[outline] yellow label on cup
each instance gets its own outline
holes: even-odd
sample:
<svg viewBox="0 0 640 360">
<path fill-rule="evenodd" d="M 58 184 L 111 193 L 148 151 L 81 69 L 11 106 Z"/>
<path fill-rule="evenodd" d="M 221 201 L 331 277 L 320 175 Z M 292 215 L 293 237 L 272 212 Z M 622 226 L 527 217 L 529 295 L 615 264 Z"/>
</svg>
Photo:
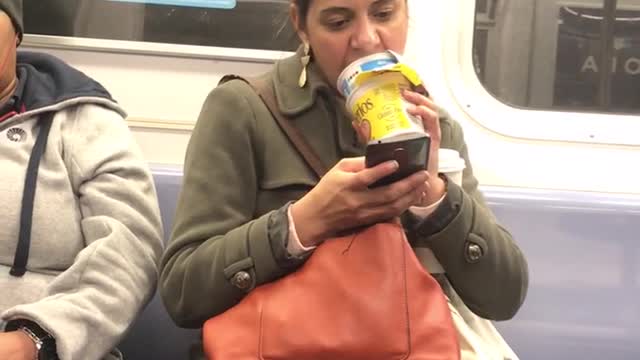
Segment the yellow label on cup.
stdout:
<svg viewBox="0 0 640 360">
<path fill-rule="evenodd" d="M 361 134 L 368 142 L 372 141 L 376 141 L 395 134 L 416 131 L 416 126 L 414 121 L 406 111 L 404 102 L 401 92 L 401 84 L 390 82 L 358 91 L 355 97 L 351 102 L 351 110 L 354 115 Z"/>
<path fill-rule="evenodd" d="M 422 85 L 422 81 L 420 77 L 416 71 L 408 65 L 401 63 L 399 63 L 390 68 L 386 68 L 381 70 L 373 70 L 365 72 L 358 74 L 354 80 L 354 87 L 360 86 L 375 77 L 380 75 L 384 73 L 394 72 L 402 74 L 413 86 L 418 86 Z"/>
</svg>

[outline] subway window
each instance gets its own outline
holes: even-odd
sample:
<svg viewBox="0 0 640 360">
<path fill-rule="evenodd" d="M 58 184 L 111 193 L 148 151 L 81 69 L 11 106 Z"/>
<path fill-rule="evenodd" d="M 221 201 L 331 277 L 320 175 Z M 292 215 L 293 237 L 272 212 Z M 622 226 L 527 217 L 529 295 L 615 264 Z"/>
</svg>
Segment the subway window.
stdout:
<svg viewBox="0 0 640 360">
<path fill-rule="evenodd" d="M 289 0 L 86 0 L 24 0 L 25 30 L 28 34 L 130 41 L 252 49 L 292 51 L 297 47 L 297 40 L 288 19 Z"/>
<path fill-rule="evenodd" d="M 514 107 L 562 111 L 640 114 L 640 0 L 581 0 L 569 1 L 547 0 L 476 0 L 473 61 L 478 77 L 488 91 L 498 99 Z"/>
</svg>

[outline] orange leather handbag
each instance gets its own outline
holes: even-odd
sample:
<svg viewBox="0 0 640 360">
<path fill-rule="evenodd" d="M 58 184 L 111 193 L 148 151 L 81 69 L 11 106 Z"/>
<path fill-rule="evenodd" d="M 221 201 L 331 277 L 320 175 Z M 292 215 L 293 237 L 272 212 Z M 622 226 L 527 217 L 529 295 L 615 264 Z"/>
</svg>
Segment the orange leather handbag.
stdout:
<svg viewBox="0 0 640 360">
<path fill-rule="evenodd" d="M 454 360 L 461 358 L 457 334 L 445 296 L 437 281 L 425 271 L 406 239 L 403 228 L 399 224 L 381 223 L 349 235 L 328 240 L 319 246 L 299 270 L 279 280 L 257 287 L 238 304 L 222 314 L 208 320 L 203 327 L 203 343 L 206 356 L 214 360 Z M 274 98 L 269 88 L 253 85 L 277 119 L 282 114 L 274 113 Z M 308 159 L 308 153 L 296 145 L 312 168 L 316 168 Z"/>
</svg>

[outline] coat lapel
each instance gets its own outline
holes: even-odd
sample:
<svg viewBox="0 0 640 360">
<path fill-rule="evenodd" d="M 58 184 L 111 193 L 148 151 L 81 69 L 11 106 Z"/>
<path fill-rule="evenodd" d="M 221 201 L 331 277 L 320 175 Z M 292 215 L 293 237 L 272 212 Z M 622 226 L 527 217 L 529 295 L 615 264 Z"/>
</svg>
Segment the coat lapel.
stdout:
<svg viewBox="0 0 640 360">
<path fill-rule="evenodd" d="M 317 153 L 327 167 L 330 168 L 342 158 L 347 157 L 361 156 L 364 152 L 364 147 L 359 144 L 354 130 L 351 125 L 351 117 L 346 110 L 344 100 L 334 89 L 327 84 L 314 61 L 308 66 L 308 81 L 304 88 L 298 87 L 298 77 L 303 68 L 300 61 L 301 52 L 300 48 L 294 56 L 281 60 L 276 64 L 273 75 L 274 87 L 280 111 L 292 120 L 295 126 L 301 131 L 305 138 Z"/>
</svg>

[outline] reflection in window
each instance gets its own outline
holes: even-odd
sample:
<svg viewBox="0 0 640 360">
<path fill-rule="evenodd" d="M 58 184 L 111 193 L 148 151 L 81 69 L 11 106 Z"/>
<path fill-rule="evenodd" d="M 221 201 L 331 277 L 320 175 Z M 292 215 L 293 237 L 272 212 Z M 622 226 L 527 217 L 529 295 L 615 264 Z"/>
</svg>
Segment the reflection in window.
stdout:
<svg viewBox="0 0 640 360">
<path fill-rule="evenodd" d="M 522 1 L 512 0 L 477 0 L 474 46 L 474 64 L 479 78 L 488 90 L 499 99 L 513 106 L 544 109 L 605 112 L 640 113 L 640 0 L 581 0 L 568 2 L 557 0 Z"/>
<path fill-rule="evenodd" d="M 189 6 L 184 6 L 184 2 L 176 2 L 176 5 L 162 5 L 171 1 L 158 1 L 146 3 L 139 0 L 126 1 L 92 0 L 24 0 L 25 24 L 25 32 L 32 34 L 149 42 L 271 50 L 294 50 L 297 44 L 292 28 L 288 21 L 289 0 L 237 0 L 235 8 L 231 9 Z"/>
</svg>

